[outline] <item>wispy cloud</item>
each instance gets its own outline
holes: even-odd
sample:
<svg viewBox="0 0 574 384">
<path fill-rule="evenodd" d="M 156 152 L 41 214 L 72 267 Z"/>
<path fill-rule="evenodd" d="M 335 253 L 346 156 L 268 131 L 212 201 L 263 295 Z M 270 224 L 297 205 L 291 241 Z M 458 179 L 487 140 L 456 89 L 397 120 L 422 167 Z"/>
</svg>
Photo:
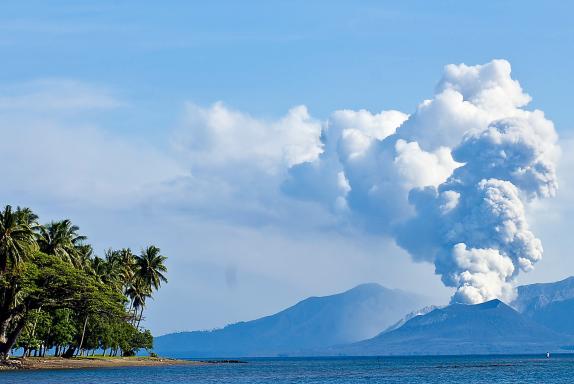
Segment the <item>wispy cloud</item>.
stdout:
<svg viewBox="0 0 574 384">
<path fill-rule="evenodd" d="M 0 130 L 2 137 L 0 148 L 4 162 L 9 161 L 12 166 L 3 167 L 0 174 L 4 181 L 3 196 L 25 196 L 30 199 L 52 199 L 60 202 L 118 206 L 141 202 L 144 196 L 149 196 L 158 191 L 162 184 L 187 173 L 175 161 L 148 143 L 112 134 L 98 126 L 97 122 L 86 116 L 82 119 L 69 119 L 70 115 L 78 115 L 93 111 L 103 113 L 127 105 L 107 89 L 68 79 L 45 79 L 0 88 Z"/>
<path fill-rule="evenodd" d="M 29 112 L 51 111 L 58 112 L 79 112 L 89 110 L 98 110 L 113 109 L 126 105 L 120 100 L 110 90 L 100 87 L 69 79 L 52 79 L 41 79 L 19 84 L 4 86 L 0 88 L 0 110 L 22 113 Z"/>
</svg>

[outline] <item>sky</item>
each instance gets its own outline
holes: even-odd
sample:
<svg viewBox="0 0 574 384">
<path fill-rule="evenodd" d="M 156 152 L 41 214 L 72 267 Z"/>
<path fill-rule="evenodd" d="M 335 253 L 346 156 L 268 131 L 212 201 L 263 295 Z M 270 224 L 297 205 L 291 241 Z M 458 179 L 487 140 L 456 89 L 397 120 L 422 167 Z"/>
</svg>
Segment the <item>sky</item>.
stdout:
<svg viewBox="0 0 574 384">
<path fill-rule="evenodd" d="M 32 207 L 45 222 L 69 217 L 88 237 L 100 255 L 107 247 L 130 247 L 135 250 L 155 243 L 168 258 L 169 281 L 148 305 L 145 323 L 155 334 L 184 330 L 209 329 L 274 313 L 306 297 L 336 293 L 369 281 L 430 296 L 436 303 L 447 303 L 457 287 L 445 288 L 432 260 L 421 259 L 399 234 L 393 218 L 403 215 L 371 202 L 358 184 L 381 171 L 380 165 L 366 162 L 356 165 L 352 159 L 364 135 L 338 149 L 325 139 L 337 133 L 343 137 L 350 124 L 387 130 L 384 138 L 368 133 L 368 141 L 383 140 L 406 120 L 413 131 L 424 129 L 424 99 L 439 102 L 444 89 L 457 88 L 466 100 L 465 80 L 451 64 L 494 68 L 495 77 L 479 76 L 479 87 L 499 80 L 504 93 L 494 106 L 480 104 L 488 122 L 501 116 L 521 116 L 536 109 L 544 111 L 545 120 L 531 125 L 552 121 L 559 140 L 548 139 L 553 149 L 532 146 L 557 167 L 558 190 L 555 197 L 527 199 L 517 227 L 528 221 L 530 230 L 543 243 L 544 255 L 532 271 L 512 277 L 517 284 L 557 280 L 574 274 L 574 261 L 570 256 L 573 240 L 569 233 L 574 202 L 573 156 L 574 118 L 570 110 L 574 32 L 570 18 L 574 5 L 564 1 L 465 1 L 174 1 L 159 6 L 155 1 L 99 1 L 5 2 L 0 5 L 0 177 L 0 202 Z M 408 189 L 429 185 L 440 186 L 456 167 L 440 156 L 438 147 L 426 148 L 421 134 L 404 134 L 405 143 L 416 139 L 435 167 L 432 180 L 398 172 L 389 193 L 406 205 Z M 496 58 L 508 61 L 512 73 L 505 73 L 505 64 L 486 65 Z M 494 110 L 514 95 L 517 99 L 503 111 Z M 441 120 L 441 114 L 428 118 L 434 128 Z M 319 170 L 317 175 L 304 169 L 309 164 Z M 365 110 L 364 117 L 343 112 Z M 531 190 L 514 182 L 525 195 Z M 415 228 L 407 240 L 419 236 Z M 343 169 L 347 179 L 336 178 Z M 509 80 L 519 81 L 519 90 Z"/>
</svg>

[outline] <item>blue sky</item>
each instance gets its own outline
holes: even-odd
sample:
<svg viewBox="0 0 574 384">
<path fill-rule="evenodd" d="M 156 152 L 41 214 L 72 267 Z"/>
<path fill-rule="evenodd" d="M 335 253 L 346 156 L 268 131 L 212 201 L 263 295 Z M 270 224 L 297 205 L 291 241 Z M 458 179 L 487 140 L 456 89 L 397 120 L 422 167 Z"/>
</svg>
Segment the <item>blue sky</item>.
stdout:
<svg viewBox="0 0 574 384">
<path fill-rule="evenodd" d="M 26 1 L 0 4 L 0 50 L 3 69 L 0 73 L 0 132 L 4 145 L 29 141 L 46 151 L 36 159 L 46 166 L 40 175 L 32 164 L 18 163 L 19 172 L 2 171 L 9 184 L 0 194 L 5 203 L 29 205 L 37 209 L 45 220 L 61 216 L 72 217 L 99 248 L 128 245 L 136 249 L 150 242 L 157 243 L 170 258 L 171 280 L 149 309 L 147 323 L 157 333 L 184 329 L 209 328 L 274 312 L 308 295 L 330 294 L 369 281 L 429 294 L 439 301 L 447 301 L 451 291 L 443 287 L 430 264 L 412 263 L 408 255 L 387 238 L 352 225 L 341 227 L 330 213 L 309 202 L 292 203 L 289 197 L 267 193 L 278 186 L 277 170 L 266 167 L 264 179 L 247 165 L 262 158 L 246 158 L 240 153 L 249 147 L 220 146 L 191 154 L 178 148 L 194 127 L 193 106 L 207 109 L 218 101 L 240 115 L 238 125 L 267 126 L 282 119 L 293 106 L 305 105 L 310 116 L 308 130 L 341 109 L 379 111 L 392 109 L 411 114 L 423 100 L 432 98 L 446 64 L 483 64 L 498 58 L 511 62 L 512 76 L 533 99 L 528 109 L 540 108 L 552 120 L 565 145 L 572 136 L 574 119 L 570 111 L 574 30 L 571 20 L 574 5 L 563 1 L 530 2 L 524 1 L 461 2 L 457 1 L 211 1 L 207 2 L 175 1 L 162 5 L 149 1 Z M 550 207 L 531 209 L 532 226 L 546 247 L 545 259 L 529 275 L 521 275 L 520 281 L 553 280 L 574 273 L 574 264 L 563 256 L 572 248 L 564 229 L 570 220 L 560 215 L 573 209 L 567 176 L 561 192 Z M 81 159 L 71 168 L 78 172 L 47 178 L 68 168 L 65 149 Z M 313 215 L 301 226 L 296 219 L 305 213 Z M 562 145 L 567 164 L 569 146 Z M 281 123 L 276 123 L 278 135 L 283 134 Z M 562 166 L 562 175 L 568 175 L 568 165 Z M 185 179 L 193 168 L 192 181 Z M 1 162 L 9 161 L 5 151 Z"/>
<path fill-rule="evenodd" d="M 422 99 L 430 96 L 436 81 L 436 75 L 446 63 L 481 63 L 496 58 L 505 58 L 513 64 L 513 74 L 534 97 L 534 106 L 543 106 L 559 127 L 572 126 L 563 92 L 573 76 L 566 63 L 572 60 L 573 27 L 570 22 L 571 4 L 561 1 L 534 2 L 500 1 L 493 2 L 423 1 L 392 2 L 384 1 L 246 1 L 175 2 L 159 7 L 152 2 L 108 1 L 89 2 L 51 1 L 1 4 L 2 51 L 5 58 L 0 80 L 7 83 L 47 77 L 66 77 L 107 85 L 124 95 L 142 111 L 151 104 L 158 107 L 143 118 L 136 130 L 159 131 L 155 122 L 170 124 L 164 113 L 185 99 L 208 104 L 219 100 L 259 115 L 279 115 L 293 105 L 306 104 L 316 116 L 322 117 L 339 108 L 354 108 L 411 110 Z"/>
</svg>

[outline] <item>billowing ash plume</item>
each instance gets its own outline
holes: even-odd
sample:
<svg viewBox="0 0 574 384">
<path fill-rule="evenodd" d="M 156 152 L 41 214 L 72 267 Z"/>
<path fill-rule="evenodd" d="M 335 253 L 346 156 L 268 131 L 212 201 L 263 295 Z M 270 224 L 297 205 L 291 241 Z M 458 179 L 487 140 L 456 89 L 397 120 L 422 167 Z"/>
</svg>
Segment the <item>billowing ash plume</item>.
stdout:
<svg viewBox="0 0 574 384">
<path fill-rule="evenodd" d="M 512 280 L 520 270 L 529 271 L 542 256 L 542 245 L 529 229 L 526 219 L 523 200 L 538 197 L 552 196 L 556 189 L 555 170 L 546 150 L 552 150 L 556 137 L 545 130 L 540 131 L 536 115 L 528 118 L 514 118 L 496 121 L 484 131 L 467 135 L 459 146 L 452 152 L 455 160 L 466 165 L 456 169 L 447 181 L 438 186 L 412 190 L 409 197 L 410 201 L 416 208 L 417 214 L 398 230 L 398 243 L 418 259 L 435 261 L 437 271 L 446 285 L 456 287 L 457 291 L 453 299 L 459 302 L 476 303 L 495 298 L 510 300 L 513 294 Z M 420 239 L 412 233 L 426 234 Z"/>
<path fill-rule="evenodd" d="M 520 271 L 529 271 L 542 256 L 542 244 L 529 229 L 525 211 L 530 200 L 553 196 L 557 188 L 555 165 L 559 150 L 553 124 L 538 110 L 530 111 L 523 109 L 531 99 L 510 76 L 510 64 L 503 60 L 496 60 L 480 66 L 448 65 L 433 98 L 420 104 L 413 115 L 408 116 L 396 111 L 388 111 L 375 115 L 365 111 L 338 111 L 332 115 L 323 132 L 323 151 L 317 160 L 292 167 L 283 190 L 295 197 L 320 201 L 352 222 L 360 222 L 372 231 L 393 235 L 398 244 L 409 252 L 415 260 L 433 262 L 444 283 L 457 289 L 452 301 L 467 303 L 476 303 L 495 298 L 511 300 L 514 293 L 513 281 Z"/>
</svg>

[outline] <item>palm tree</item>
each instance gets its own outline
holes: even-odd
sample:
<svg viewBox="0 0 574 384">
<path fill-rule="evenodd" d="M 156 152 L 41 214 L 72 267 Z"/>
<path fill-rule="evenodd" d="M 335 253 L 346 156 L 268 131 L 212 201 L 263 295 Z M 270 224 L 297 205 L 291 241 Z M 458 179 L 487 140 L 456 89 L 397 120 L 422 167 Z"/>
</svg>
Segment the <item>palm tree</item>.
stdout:
<svg viewBox="0 0 574 384">
<path fill-rule="evenodd" d="M 129 297 L 130 301 L 130 306 L 127 313 L 132 313 L 133 308 L 133 324 L 136 325 L 136 320 L 138 328 L 143 315 L 143 311 L 145 304 L 147 298 L 151 297 L 151 288 L 140 279 L 136 278 L 132 282 L 126 289 L 125 294 Z"/>
<path fill-rule="evenodd" d="M 122 282 L 124 293 L 128 288 L 131 284 L 135 278 L 136 268 L 136 259 L 130 248 L 124 248 L 117 252 L 120 265 L 119 267 L 120 277 Z"/>
<path fill-rule="evenodd" d="M 87 237 L 78 234 L 79 227 L 72 224 L 69 219 L 50 223 L 45 226 L 40 226 L 38 229 L 37 241 L 41 251 L 45 253 L 57 256 L 75 265 L 78 264 L 78 259 L 79 255 L 78 248 Z"/>
<path fill-rule="evenodd" d="M 28 255 L 36 248 L 36 244 L 33 229 L 34 223 L 37 217 L 28 209 L 22 209 L 18 208 L 16 211 L 12 211 L 12 207 L 8 204 L 0 213 L 0 275 L 6 272 L 9 264 L 16 265 L 27 258 Z"/>
<path fill-rule="evenodd" d="M 146 298 L 152 297 L 152 291 L 158 289 L 162 282 L 167 282 L 165 275 L 167 268 L 164 263 L 167 257 L 163 256 L 159 248 L 152 245 L 142 250 L 140 255 L 136 256 L 135 263 L 135 270 L 134 283 L 132 284 L 141 295 L 136 297 L 139 301 L 137 306 L 134 298 L 134 308 L 140 308 L 139 318 L 137 322 L 138 327 L 143 315 L 143 310 L 145 306 Z"/>
<path fill-rule="evenodd" d="M 152 245 L 142 250 L 142 252 L 136 258 L 137 276 L 147 285 L 156 290 L 159 288 L 162 282 L 167 283 L 167 279 L 164 274 L 167 272 L 167 268 L 164 263 L 167 257 L 160 254 L 161 250 L 157 247 Z"/>
<path fill-rule="evenodd" d="M 137 301 L 143 297 L 142 284 L 136 281 L 136 272 L 137 268 L 136 261 L 136 257 L 133 253 L 130 248 L 124 248 L 120 250 L 108 249 L 105 254 L 105 260 L 102 260 L 107 267 L 107 276 L 102 281 L 113 287 L 117 291 L 125 295 L 130 299 L 130 303 L 128 311 L 130 312 Z"/>
<path fill-rule="evenodd" d="M 38 227 L 38 221 L 39 217 L 29 208 L 23 207 L 25 208 L 22 208 L 18 206 L 16 210 L 16 213 L 19 217 L 22 222 L 27 224 L 31 229 L 36 230 Z"/>
<path fill-rule="evenodd" d="M 120 256 L 120 252 L 116 250 L 108 249 L 105 253 L 104 259 L 106 267 L 106 276 L 103 282 L 118 292 L 122 292 L 123 288 L 123 281 L 121 277 L 122 271 L 122 261 Z"/>
<path fill-rule="evenodd" d="M 81 244 L 76 246 L 76 257 L 73 261 L 76 268 L 81 269 L 87 272 L 90 272 L 92 265 L 91 260 L 92 262 L 94 254 L 93 247 L 89 244 Z"/>
<path fill-rule="evenodd" d="M 106 283 L 108 279 L 108 265 L 106 261 L 100 257 L 96 256 L 91 261 L 91 272 L 100 283 Z"/>
</svg>

